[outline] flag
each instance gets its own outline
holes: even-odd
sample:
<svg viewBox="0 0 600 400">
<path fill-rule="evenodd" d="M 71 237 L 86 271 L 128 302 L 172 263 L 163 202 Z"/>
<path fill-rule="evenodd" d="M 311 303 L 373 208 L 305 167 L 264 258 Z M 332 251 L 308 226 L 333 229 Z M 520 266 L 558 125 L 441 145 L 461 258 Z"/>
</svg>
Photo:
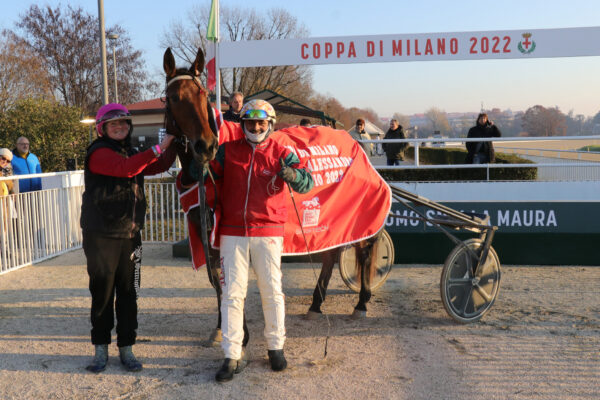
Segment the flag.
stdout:
<svg viewBox="0 0 600 400">
<path fill-rule="evenodd" d="M 211 91 L 215 89 L 216 85 L 216 48 L 219 37 L 219 18 L 218 20 L 219 7 L 218 0 L 212 0 L 210 15 L 208 24 L 206 37 L 209 42 L 207 45 L 207 52 L 206 57 L 207 61 L 206 65 L 207 75 L 207 88 Z"/>
</svg>

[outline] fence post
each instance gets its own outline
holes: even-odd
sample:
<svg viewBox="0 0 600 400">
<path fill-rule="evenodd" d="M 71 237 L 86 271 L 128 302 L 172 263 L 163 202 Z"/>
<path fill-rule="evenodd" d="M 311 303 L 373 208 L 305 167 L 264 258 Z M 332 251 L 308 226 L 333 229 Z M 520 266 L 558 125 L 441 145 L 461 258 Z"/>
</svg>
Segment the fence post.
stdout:
<svg viewBox="0 0 600 400">
<path fill-rule="evenodd" d="M 417 141 L 415 142 L 414 143 L 414 164 L 415 166 L 419 166 L 419 142 Z"/>
</svg>

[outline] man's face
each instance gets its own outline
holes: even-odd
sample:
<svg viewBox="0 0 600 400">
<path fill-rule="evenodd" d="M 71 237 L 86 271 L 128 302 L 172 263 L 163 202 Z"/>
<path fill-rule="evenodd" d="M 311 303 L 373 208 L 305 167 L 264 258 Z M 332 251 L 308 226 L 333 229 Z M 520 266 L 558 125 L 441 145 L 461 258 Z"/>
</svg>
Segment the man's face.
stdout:
<svg viewBox="0 0 600 400">
<path fill-rule="evenodd" d="M 362 123 L 358 123 L 360 124 L 357 124 L 357 129 L 358 131 L 362 131 L 364 130 L 364 126 L 366 126 Z"/>
<path fill-rule="evenodd" d="M 484 125 L 486 124 L 488 119 L 487 118 L 485 115 L 479 118 L 478 122 L 480 125 Z"/>
<path fill-rule="evenodd" d="M 239 113 L 240 112 L 243 105 L 243 97 L 239 95 L 235 95 L 231 100 L 230 107 L 235 113 Z"/>
<path fill-rule="evenodd" d="M 259 135 L 266 132 L 268 130 L 269 126 L 269 121 L 267 120 L 244 120 L 245 127 L 246 131 L 256 135 Z"/>
<path fill-rule="evenodd" d="M 25 154 L 29 152 L 29 148 L 30 144 L 28 139 L 24 138 L 20 138 L 17 142 L 17 149 L 21 154 Z"/>
<path fill-rule="evenodd" d="M 397 129 L 399 125 L 397 121 L 396 120 L 392 120 L 390 123 L 390 127 L 392 130 L 396 130 Z"/>
</svg>

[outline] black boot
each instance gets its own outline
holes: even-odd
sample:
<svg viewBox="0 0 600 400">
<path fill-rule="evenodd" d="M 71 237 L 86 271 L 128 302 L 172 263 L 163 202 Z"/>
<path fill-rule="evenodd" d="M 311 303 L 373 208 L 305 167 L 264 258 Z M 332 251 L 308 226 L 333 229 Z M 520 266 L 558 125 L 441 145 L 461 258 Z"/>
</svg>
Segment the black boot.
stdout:
<svg viewBox="0 0 600 400">
<path fill-rule="evenodd" d="M 102 345 L 95 345 L 95 355 L 93 359 L 91 364 L 86 367 L 87 370 L 94 373 L 98 373 L 104 371 L 106 367 L 108 359 L 108 347 L 107 343 Z"/>
<path fill-rule="evenodd" d="M 228 358 L 225 358 L 223 364 L 217 373 L 215 378 L 217 382 L 226 382 L 232 380 L 234 375 L 242 372 L 245 367 L 246 363 L 243 357 L 239 360 L 236 360 Z"/>
<path fill-rule="evenodd" d="M 135 356 L 132 351 L 132 346 L 124 346 L 119 348 L 119 353 L 121 362 L 128 371 L 133 372 L 137 372 L 142 370 L 142 365 Z"/>
<path fill-rule="evenodd" d="M 280 371 L 284 370 L 287 366 L 287 362 L 284 356 L 283 349 L 279 350 L 268 350 L 268 355 L 270 363 L 272 370 L 276 371 Z"/>
</svg>

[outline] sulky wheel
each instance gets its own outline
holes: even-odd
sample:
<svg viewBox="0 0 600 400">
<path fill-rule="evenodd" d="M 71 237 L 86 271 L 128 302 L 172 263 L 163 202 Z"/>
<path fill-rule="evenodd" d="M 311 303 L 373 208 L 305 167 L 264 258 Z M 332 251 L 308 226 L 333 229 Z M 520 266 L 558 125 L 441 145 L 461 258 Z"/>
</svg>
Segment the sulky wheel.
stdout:
<svg viewBox="0 0 600 400">
<path fill-rule="evenodd" d="M 440 284 L 440 289 L 442 301 L 447 312 L 456 322 L 467 323 L 477 321 L 487 313 L 493 304 L 498 294 L 501 274 L 499 259 L 494 249 L 490 246 L 487 258 L 479 267 L 474 275 L 472 271 L 478 261 L 464 246 L 468 246 L 475 254 L 480 255 L 482 244 L 481 239 L 469 239 L 458 245 L 453 249 L 447 258 L 443 268 Z"/>
<path fill-rule="evenodd" d="M 371 290 L 374 291 L 384 284 L 392 268 L 394 260 L 394 248 L 392 239 L 384 229 L 378 240 L 377 263 L 377 267 L 373 275 L 371 282 Z M 339 268 L 342 280 L 352 290 L 358 293 L 361 287 L 360 276 L 360 270 L 356 260 L 356 251 L 353 245 L 349 245 L 340 251 L 339 262 Z"/>
</svg>

